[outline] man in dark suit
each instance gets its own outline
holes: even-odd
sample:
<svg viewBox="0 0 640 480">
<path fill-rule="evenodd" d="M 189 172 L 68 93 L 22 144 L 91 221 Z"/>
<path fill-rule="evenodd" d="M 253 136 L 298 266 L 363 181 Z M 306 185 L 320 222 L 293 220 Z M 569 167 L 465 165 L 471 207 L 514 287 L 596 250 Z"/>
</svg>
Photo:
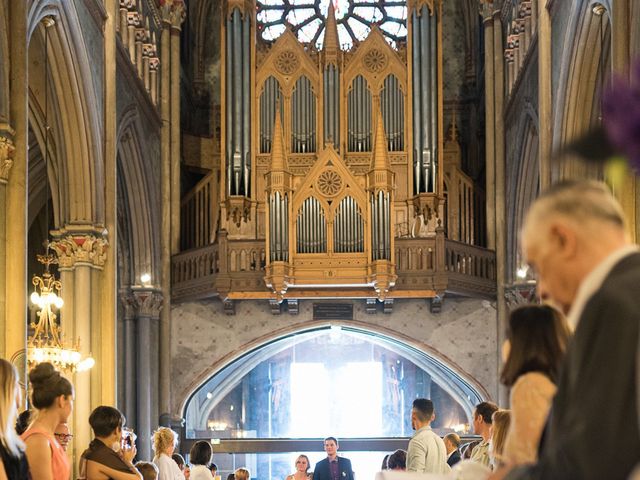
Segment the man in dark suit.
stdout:
<svg viewBox="0 0 640 480">
<path fill-rule="evenodd" d="M 354 480 L 354 473 L 353 473 L 350 460 L 346 458 L 337 456 L 338 446 L 338 440 L 334 437 L 327 437 L 324 441 L 324 449 L 327 454 L 327 458 L 322 460 L 316 464 L 313 474 L 313 480 Z"/>
<path fill-rule="evenodd" d="M 553 187 L 535 202 L 527 215 L 522 234 L 524 256 L 538 275 L 538 290 L 541 297 L 550 299 L 568 314 L 568 321 L 575 327 L 575 334 L 568 349 L 541 444 L 538 463 L 531 465 L 497 471 L 491 478 L 515 480 L 552 479 L 627 479 L 634 466 L 640 462 L 640 437 L 637 406 L 638 372 L 637 361 L 640 318 L 640 249 L 630 242 L 622 209 L 604 185 L 594 182 L 565 182 Z"/>
<path fill-rule="evenodd" d="M 451 468 L 456 464 L 461 461 L 461 457 L 459 449 L 460 443 L 460 437 L 455 433 L 448 433 L 443 439 L 446 448 L 447 456 L 447 463 Z"/>
</svg>

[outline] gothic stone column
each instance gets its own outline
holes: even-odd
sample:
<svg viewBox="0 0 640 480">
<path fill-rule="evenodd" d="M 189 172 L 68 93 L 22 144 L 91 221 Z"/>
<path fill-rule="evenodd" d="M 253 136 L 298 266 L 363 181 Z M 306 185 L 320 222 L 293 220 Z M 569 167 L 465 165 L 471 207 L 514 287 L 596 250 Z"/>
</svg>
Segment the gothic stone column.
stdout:
<svg viewBox="0 0 640 480">
<path fill-rule="evenodd" d="M 61 320 L 66 336 L 70 339 L 80 339 L 80 351 L 83 357 L 92 356 L 97 363 L 93 370 L 75 373 L 73 377 L 73 382 L 76 393 L 73 415 L 74 438 L 72 451 L 74 460 L 74 468 L 77 468 L 77 460 L 93 437 L 87 420 L 93 408 L 101 404 L 100 386 L 101 382 L 100 373 L 100 366 L 103 361 L 102 353 L 103 347 L 100 335 L 102 322 L 107 321 L 102 317 L 99 302 L 101 284 L 97 279 L 105 264 L 107 247 L 107 242 L 104 238 L 95 236 L 95 232 L 72 232 L 65 229 L 55 233 L 57 238 L 50 246 L 58 255 L 59 268 L 63 284 L 63 299 L 65 303 L 61 313 Z M 104 350 L 112 350 L 113 344 L 104 345 Z"/>
<path fill-rule="evenodd" d="M 13 143 L 13 130 L 6 124 L 0 124 L 0 252 L 7 252 L 6 223 L 6 193 L 10 170 L 13 163 L 13 155 L 15 149 Z M 4 254 L 0 254 L 0 357 L 7 358 L 5 331 L 7 327 L 5 312 L 6 302 L 6 258 Z"/>
<path fill-rule="evenodd" d="M 138 435 L 138 457 L 148 459 L 152 458 L 150 437 L 153 430 L 157 428 L 159 419 L 158 410 L 159 363 L 160 353 L 165 356 L 167 352 L 159 352 L 158 346 L 159 326 L 159 318 L 163 302 L 163 297 L 159 291 L 148 289 L 134 290 L 132 297 L 136 308 L 136 359 L 135 366 L 136 400 L 137 406 L 136 411 Z"/>
</svg>

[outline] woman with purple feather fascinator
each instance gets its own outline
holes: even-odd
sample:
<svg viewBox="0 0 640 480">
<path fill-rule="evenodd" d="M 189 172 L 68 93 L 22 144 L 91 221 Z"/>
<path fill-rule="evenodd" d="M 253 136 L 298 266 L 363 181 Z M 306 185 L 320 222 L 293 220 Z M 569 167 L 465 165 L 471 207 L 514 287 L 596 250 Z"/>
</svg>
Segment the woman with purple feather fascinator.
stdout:
<svg viewBox="0 0 640 480">
<path fill-rule="evenodd" d="M 582 137 L 566 146 L 561 153 L 576 153 L 586 161 L 606 164 L 609 178 L 614 185 L 622 180 L 627 173 L 627 164 L 635 173 L 640 175 L 640 60 L 631 71 L 631 82 L 622 77 L 614 77 L 608 90 L 603 96 L 602 106 L 603 114 L 602 125 L 593 129 Z"/>
</svg>

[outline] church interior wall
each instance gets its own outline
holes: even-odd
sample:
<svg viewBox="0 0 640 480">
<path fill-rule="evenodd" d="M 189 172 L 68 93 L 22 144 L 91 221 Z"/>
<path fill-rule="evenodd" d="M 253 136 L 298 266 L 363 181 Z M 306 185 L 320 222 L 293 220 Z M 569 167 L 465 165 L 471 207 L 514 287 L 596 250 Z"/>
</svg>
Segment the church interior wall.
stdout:
<svg viewBox="0 0 640 480">
<path fill-rule="evenodd" d="M 514 282 L 519 256 L 519 230 L 522 226 L 523 214 L 538 194 L 539 164 L 538 159 L 538 114 L 537 110 L 538 80 L 537 43 L 530 50 L 527 62 L 523 66 L 509 98 L 505 114 L 505 141 L 506 185 L 507 251 L 506 278 L 508 282 Z M 525 177 L 529 181 L 521 181 Z"/>
<path fill-rule="evenodd" d="M 233 316 L 226 315 L 219 299 L 210 301 L 190 302 L 172 306 L 172 363 L 171 376 L 172 380 L 171 403 L 175 415 L 183 415 L 182 409 L 191 394 L 218 370 L 250 349 L 295 331 L 328 323 L 313 320 L 312 301 L 301 301 L 298 315 L 272 315 L 268 302 L 246 301 L 239 303 Z M 366 314 L 364 302 L 354 302 L 353 323 L 374 331 L 381 331 L 434 354 L 459 373 L 482 387 L 489 399 L 497 399 L 497 363 L 498 354 L 495 306 L 489 301 L 477 299 L 447 298 L 443 303 L 442 311 L 437 314 L 430 313 L 428 303 L 423 300 L 395 300 L 392 314 Z"/>
</svg>

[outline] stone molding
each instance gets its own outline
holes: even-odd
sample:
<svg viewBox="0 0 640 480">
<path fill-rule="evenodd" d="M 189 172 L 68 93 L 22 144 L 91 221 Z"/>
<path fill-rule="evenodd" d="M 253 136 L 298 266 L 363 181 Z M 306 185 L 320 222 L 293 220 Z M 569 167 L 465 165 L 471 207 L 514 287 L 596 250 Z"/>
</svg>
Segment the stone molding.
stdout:
<svg viewBox="0 0 640 480">
<path fill-rule="evenodd" d="M 71 270 L 77 265 L 87 265 L 100 270 L 105 266 L 107 255 L 108 241 L 104 238 L 99 238 L 92 234 L 69 234 L 54 241 L 49 245 L 57 254 L 60 270 Z"/>
<path fill-rule="evenodd" d="M 180 30 L 182 24 L 186 18 L 186 9 L 184 0 L 160 0 L 160 11 L 163 23 L 173 29 Z"/>
<path fill-rule="evenodd" d="M 13 139 L 14 131 L 8 124 L 0 124 L 0 184 L 4 184 L 8 183 L 9 175 L 13 162 L 13 157 L 15 150 Z"/>
<path fill-rule="evenodd" d="M 135 311 L 135 317 L 138 318 L 142 317 L 149 318 L 158 319 L 163 306 L 164 300 L 162 293 L 154 289 L 138 289 L 132 291 L 128 298 L 127 302 Z"/>
</svg>

